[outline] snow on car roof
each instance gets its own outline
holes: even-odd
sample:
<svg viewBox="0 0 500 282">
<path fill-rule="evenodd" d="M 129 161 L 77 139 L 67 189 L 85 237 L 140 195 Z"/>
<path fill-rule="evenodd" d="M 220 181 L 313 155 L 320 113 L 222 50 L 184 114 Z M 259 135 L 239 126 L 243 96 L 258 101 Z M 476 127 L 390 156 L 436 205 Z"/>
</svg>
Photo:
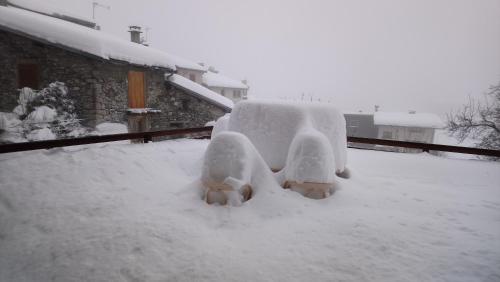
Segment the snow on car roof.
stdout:
<svg viewBox="0 0 500 282">
<path fill-rule="evenodd" d="M 376 112 L 374 115 L 374 121 L 375 125 L 385 125 L 398 126 L 413 127 L 436 128 L 442 128 L 445 126 L 443 122 L 439 116 L 435 114 L 429 113 L 416 113 L 394 112 Z"/>
<path fill-rule="evenodd" d="M 109 60 L 110 59 L 125 61 L 135 65 L 167 68 L 175 70 L 176 66 L 188 68 L 203 68 L 197 64 L 159 50 L 128 41 L 107 33 L 79 25 L 71 22 L 25 10 L 13 7 L 8 7 L 0 6 L 0 28 L 54 44 L 61 45 L 74 50 L 79 51 Z"/>
<path fill-rule="evenodd" d="M 166 75 L 166 77 L 169 77 L 168 80 L 176 85 L 186 89 L 192 92 L 213 103 L 223 106 L 224 108 L 231 109 L 233 108 L 234 104 L 231 100 L 218 94 L 218 93 L 214 92 L 207 88 L 184 77 L 177 74 L 174 74 L 170 76 Z"/>
<path fill-rule="evenodd" d="M 211 71 L 207 71 L 203 76 L 203 83 L 208 86 L 211 87 L 222 87 L 231 88 L 244 89 L 248 89 L 248 86 L 243 83 L 242 82 Z"/>
</svg>

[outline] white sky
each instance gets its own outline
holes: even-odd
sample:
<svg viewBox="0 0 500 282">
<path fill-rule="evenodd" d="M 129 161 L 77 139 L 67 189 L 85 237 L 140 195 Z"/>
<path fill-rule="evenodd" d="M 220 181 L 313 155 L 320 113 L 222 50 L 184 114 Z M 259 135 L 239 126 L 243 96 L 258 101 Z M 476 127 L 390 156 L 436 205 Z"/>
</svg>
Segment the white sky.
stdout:
<svg viewBox="0 0 500 282">
<path fill-rule="evenodd" d="M 500 0 L 198 0 L 98 0 L 103 4 L 111 6 L 111 10 L 97 9 L 96 19 L 104 31 L 129 39 L 127 25 L 150 26 L 150 46 L 196 61 L 213 65 L 223 73 L 238 79 L 248 79 L 251 87 L 250 94 L 260 98 L 300 98 L 303 92 L 308 99 L 312 95 L 316 99 L 329 100 L 345 111 L 358 110 L 371 111 L 376 103 L 382 110 L 395 111 L 417 110 L 443 114 L 465 102 L 468 95 L 478 96 L 500 80 Z M 92 16 L 92 0 L 52 0 L 66 10 L 88 17 Z"/>
</svg>

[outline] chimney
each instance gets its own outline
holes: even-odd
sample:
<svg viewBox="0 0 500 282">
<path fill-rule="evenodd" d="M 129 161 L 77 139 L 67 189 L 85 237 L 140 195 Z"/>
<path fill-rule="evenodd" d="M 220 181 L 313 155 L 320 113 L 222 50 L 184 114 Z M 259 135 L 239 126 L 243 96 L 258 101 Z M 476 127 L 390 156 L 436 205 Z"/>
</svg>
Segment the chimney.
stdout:
<svg viewBox="0 0 500 282">
<path fill-rule="evenodd" d="M 201 62 L 198 63 L 198 64 L 203 67 L 205 67 L 205 63 Z"/>
<path fill-rule="evenodd" d="M 378 112 L 380 107 L 379 105 L 375 105 L 374 108 L 375 108 L 375 112 Z"/>
<path fill-rule="evenodd" d="M 409 114 L 416 114 L 416 111 L 415 110 L 411 110 L 410 109 Z"/>
<path fill-rule="evenodd" d="M 129 26 L 129 30 L 131 37 L 131 41 L 135 43 L 141 44 L 141 38 L 140 34 L 142 33 L 141 28 L 140 26 Z"/>
<path fill-rule="evenodd" d="M 244 85 L 247 85 L 248 81 L 245 79 L 241 81 Z"/>
</svg>

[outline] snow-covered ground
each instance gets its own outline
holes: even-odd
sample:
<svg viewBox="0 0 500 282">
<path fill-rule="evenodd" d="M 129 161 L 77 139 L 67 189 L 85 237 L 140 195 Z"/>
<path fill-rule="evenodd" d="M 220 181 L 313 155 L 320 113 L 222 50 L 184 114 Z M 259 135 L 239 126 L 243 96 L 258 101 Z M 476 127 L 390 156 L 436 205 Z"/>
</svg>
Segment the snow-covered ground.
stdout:
<svg viewBox="0 0 500 282">
<path fill-rule="evenodd" d="M 255 198 L 238 207 L 209 206 L 202 201 L 195 182 L 201 174 L 203 154 L 208 144 L 207 140 L 177 140 L 146 144 L 113 144 L 0 155 L 0 281 L 500 281 L 500 164 L 486 161 L 449 159 L 423 154 L 405 154 L 348 149 L 348 166 L 353 174 L 351 179 L 338 179 L 339 188 L 333 196 L 323 200 L 313 200 L 276 186 L 271 187 L 267 197 Z"/>
</svg>

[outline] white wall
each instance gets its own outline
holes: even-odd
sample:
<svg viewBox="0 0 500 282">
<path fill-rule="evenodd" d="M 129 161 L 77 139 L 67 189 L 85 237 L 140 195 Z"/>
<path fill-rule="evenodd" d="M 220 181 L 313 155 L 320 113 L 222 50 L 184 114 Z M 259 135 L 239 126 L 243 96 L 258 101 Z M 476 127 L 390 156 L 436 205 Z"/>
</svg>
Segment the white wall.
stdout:
<svg viewBox="0 0 500 282">
<path fill-rule="evenodd" d="M 378 134 L 377 138 L 382 139 L 388 139 L 401 141 L 405 141 L 427 143 L 432 144 L 434 140 L 434 134 L 435 130 L 432 128 L 403 127 L 399 126 L 384 126 L 378 126 Z M 395 149 L 401 152 L 415 152 L 419 150 L 405 148 Z"/>
<path fill-rule="evenodd" d="M 194 78 L 194 80 L 193 81 L 200 84 L 202 83 L 202 78 L 204 71 L 194 70 L 177 67 L 177 74 L 178 74 L 188 79 L 192 80 L 192 75 Z"/>
<path fill-rule="evenodd" d="M 209 89 L 222 95 L 230 99 L 235 103 L 244 99 L 246 99 L 247 95 L 247 89 L 240 89 L 221 87 L 208 87 Z M 241 95 L 241 97 L 236 97 L 235 94 L 238 91 L 240 91 Z"/>
</svg>

